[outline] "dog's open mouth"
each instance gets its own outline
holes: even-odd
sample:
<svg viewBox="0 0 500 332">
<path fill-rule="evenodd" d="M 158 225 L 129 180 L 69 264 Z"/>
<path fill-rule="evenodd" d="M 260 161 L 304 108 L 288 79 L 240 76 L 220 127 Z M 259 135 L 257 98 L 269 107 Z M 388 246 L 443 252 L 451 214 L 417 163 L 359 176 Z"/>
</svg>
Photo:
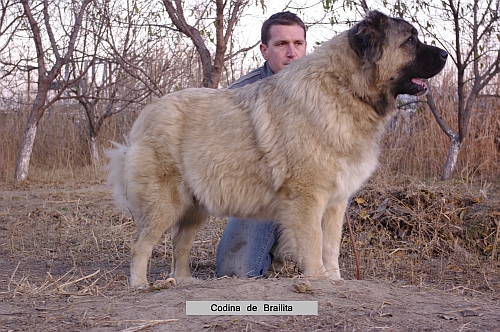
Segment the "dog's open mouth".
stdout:
<svg viewBox="0 0 500 332">
<path fill-rule="evenodd" d="M 427 84 L 424 82 L 419 78 L 413 78 L 412 80 L 411 78 L 411 83 L 415 85 L 419 86 L 419 89 L 423 89 L 425 92 L 427 89 Z"/>
<path fill-rule="evenodd" d="M 427 85 L 421 78 L 417 77 L 416 78 L 412 78 L 402 84 L 398 90 L 398 94 L 405 94 L 414 95 L 418 96 L 427 93 L 428 89 Z"/>
</svg>

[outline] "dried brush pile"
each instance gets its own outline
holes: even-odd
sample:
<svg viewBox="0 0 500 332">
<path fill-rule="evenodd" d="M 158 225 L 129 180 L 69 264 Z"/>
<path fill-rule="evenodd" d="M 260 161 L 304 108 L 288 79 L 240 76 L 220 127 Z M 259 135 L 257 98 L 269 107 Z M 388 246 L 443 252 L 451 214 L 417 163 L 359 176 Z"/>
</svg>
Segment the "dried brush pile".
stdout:
<svg viewBox="0 0 500 332">
<path fill-rule="evenodd" d="M 375 184 L 369 185 L 355 196 L 349 211 L 357 248 L 360 254 L 365 277 L 384 277 L 392 279 L 406 279 L 414 283 L 420 281 L 439 282 L 449 280 L 463 283 L 478 277 L 471 278 L 471 274 L 485 274 L 479 283 L 475 283 L 475 288 L 500 290 L 499 269 L 500 233 L 500 198 L 498 190 L 487 186 L 477 189 L 471 189 L 471 185 L 443 183 L 435 183 L 429 184 L 410 182 L 397 185 L 383 186 L 380 180 Z M 347 264 L 350 271 L 354 271 L 354 261 L 349 233 L 345 231 L 342 261 Z M 487 269 L 492 269 L 491 281 L 487 275 Z"/>
</svg>

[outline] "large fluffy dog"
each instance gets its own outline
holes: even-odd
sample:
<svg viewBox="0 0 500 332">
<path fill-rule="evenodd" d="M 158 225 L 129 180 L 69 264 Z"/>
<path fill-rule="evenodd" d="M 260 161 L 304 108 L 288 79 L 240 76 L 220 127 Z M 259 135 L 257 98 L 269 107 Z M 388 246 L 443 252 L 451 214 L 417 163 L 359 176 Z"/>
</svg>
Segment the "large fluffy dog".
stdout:
<svg viewBox="0 0 500 332">
<path fill-rule="evenodd" d="M 447 53 L 441 49 L 420 43 L 414 26 L 400 19 L 390 18 L 375 10 L 353 27 L 321 45 L 312 53 L 293 63 L 276 75 L 248 86 L 235 90 L 189 89 L 167 95 L 143 110 L 130 132 L 129 143 L 109 152 L 110 162 L 109 181 L 114 185 L 114 198 L 132 212 L 138 223 L 137 238 L 132 247 L 131 275 L 130 284 L 136 286 L 147 283 L 147 263 L 153 247 L 165 231 L 174 225 L 172 275 L 178 282 L 190 277 L 188 259 L 194 236 L 209 215 L 274 219 L 281 225 L 281 251 L 291 254 L 304 274 L 328 276 L 340 280 L 338 260 L 343 216 L 348 198 L 357 190 L 376 168 L 379 143 L 385 124 L 395 107 L 395 99 L 398 94 L 421 95 L 428 89 L 420 78 L 429 78 L 437 74 L 445 64 Z"/>
</svg>

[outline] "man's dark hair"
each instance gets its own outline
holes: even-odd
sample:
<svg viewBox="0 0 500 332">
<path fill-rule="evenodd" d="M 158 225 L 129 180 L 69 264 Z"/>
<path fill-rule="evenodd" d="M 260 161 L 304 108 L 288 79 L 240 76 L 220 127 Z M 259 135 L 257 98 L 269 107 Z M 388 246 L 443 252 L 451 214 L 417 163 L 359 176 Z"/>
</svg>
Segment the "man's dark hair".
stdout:
<svg viewBox="0 0 500 332">
<path fill-rule="evenodd" d="M 306 29 L 305 25 L 301 19 L 295 14 L 288 11 L 282 12 L 274 14 L 265 21 L 262 26 L 261 31 L 261 43 L 267 46 L 270 38 L 270 28 L 274 25 L 288 25 L 286 26 L 296 25 L 300 26 L 304 31 L 304 39 L 306 39 Z"/>
</svg>

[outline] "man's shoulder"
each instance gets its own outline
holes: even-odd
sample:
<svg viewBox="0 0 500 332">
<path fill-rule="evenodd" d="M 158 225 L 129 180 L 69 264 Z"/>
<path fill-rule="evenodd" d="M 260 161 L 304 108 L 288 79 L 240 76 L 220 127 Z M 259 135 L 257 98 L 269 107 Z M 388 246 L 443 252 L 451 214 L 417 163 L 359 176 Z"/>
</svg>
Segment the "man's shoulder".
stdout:
<svg viewBox="0 0 500 332">
<path fill-rule="evenodd" d="M 242 87 L 242 86 L 253 83 L 261 79 L 261 73 L 260 68 L 258 68 L 241 77 L 232 83 L 228 88 L 231 89 Z"/>
<path fill-rule="evenodd" d="M 267 77 L 272 75 L 272 72 L 267 62 L 263 65 L 263 66 L 256 69 L 241 77 L 232 83 L 228 88 L 230 89 L 239 88 L 248 84 L 250 84 Z"/>
</svg>

